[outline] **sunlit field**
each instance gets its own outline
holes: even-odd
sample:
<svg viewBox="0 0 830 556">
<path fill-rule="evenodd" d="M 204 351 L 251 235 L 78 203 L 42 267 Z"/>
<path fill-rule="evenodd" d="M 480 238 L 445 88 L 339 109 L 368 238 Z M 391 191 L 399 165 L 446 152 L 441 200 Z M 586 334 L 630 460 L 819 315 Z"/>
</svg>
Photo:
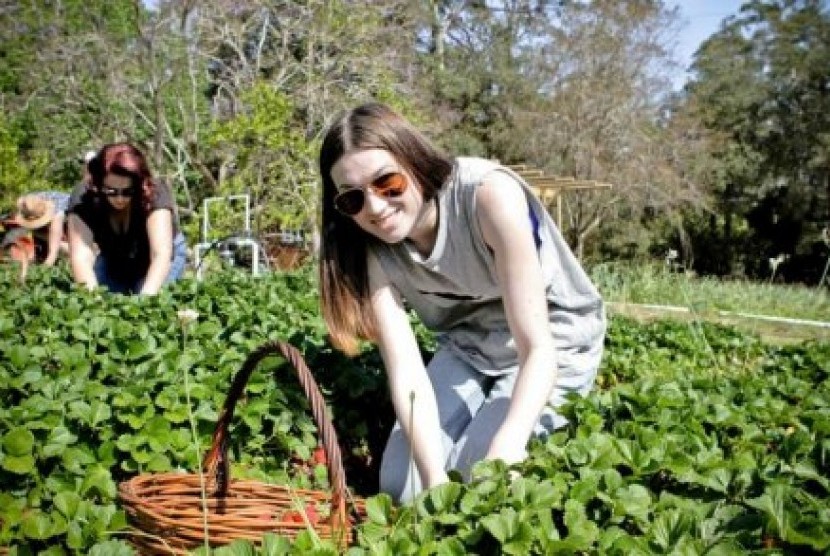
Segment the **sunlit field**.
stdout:
<svg viewBox="0 0 830 556">
<path fill-rule="evenodd" d="M 690 273 L 672 271 L 658 264 L 636 266 L 613 263 L 595 265 L 591 270 L 591 275 L 609 305 L 609 311 L 647 319 L 667 318 L 691 321 L 704 320 L 734 325 L 746 331 L 764 336 L 767 340 L 798 341 L 807 339 L 830 340 L 830 292 L 830 288 L 741 280 L 723 280 L 712 277 L 700 277 Z M 662 309 L 658 306 L 670 306 Z"/>
</svg>

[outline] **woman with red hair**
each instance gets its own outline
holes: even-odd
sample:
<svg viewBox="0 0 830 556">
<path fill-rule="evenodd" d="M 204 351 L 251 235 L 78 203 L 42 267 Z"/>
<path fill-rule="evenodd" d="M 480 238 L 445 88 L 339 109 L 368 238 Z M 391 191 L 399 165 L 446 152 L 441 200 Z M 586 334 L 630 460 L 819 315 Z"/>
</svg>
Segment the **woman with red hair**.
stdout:
<svg viewBox="0 0 830 556">
<path fill-rule="evenodd" d="M 117 143 L 104 146 L 88 163 L 90 183 L 78 185 L 69 203 L 69 235 L 71 268 L 75 280 L 91 289 L 103 284 L 112 292 L 127 293 L 156 294 L 164 284 L 175 280 L 181 276 L 186 262 L 186 246 L 184 237 L 178 227 L 172 192 L 167 184 L 153 179 L 144 156 L 137 148 L 127 143 Z"/>
</svg>

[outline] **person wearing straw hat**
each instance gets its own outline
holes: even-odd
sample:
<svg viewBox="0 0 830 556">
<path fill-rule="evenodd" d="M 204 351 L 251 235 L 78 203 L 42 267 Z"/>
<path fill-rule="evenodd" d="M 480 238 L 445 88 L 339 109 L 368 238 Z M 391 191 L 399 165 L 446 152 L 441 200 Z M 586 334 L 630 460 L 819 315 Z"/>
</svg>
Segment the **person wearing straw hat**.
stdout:
<svg viewBox="0 0 830 556">
<path fill-rule="evenodd" d="M 105 145 L 87 164 L 90 176 L 89 183 L 80 183 L 73 192 L 68 208 L 69 220 L 70 260 L 74 280 L 92 289 L 100 285 L 115 293 L 152 295 L 159 292 L 163 285 L 178 279 L 183 273 L 186 262 L 186 243 L 177 221 L 174 199 L 169 185 L 153 177 L 143 153 L 133 145 L 124 142 Z"/>
<path fill-rule="evenodd" d="M 8 259 L 15 262 L 20 265 L 19 280 L 21 283 L 25 282 L 29 266 L 35 260 L 35 245 L 30 231 L 20 227 L 15 223 L 10 220 L 1 220 L 0 226 L 0 260 Z"/>
<path fill-rule="evenodd" d="M 15 225 L 31 231 L 36 247 L 36 255 L 38 259 L 42 259 L 44 265 L 53 266 L 56 262 L 59 255 L 68 253 L 68 244 L 65 231 L 65 216 L 69 201 L 69 194 L 55 191 L 44 191 L 26 194 L 17 200 L 17 210 L 11 221 Z"/>
</svg>

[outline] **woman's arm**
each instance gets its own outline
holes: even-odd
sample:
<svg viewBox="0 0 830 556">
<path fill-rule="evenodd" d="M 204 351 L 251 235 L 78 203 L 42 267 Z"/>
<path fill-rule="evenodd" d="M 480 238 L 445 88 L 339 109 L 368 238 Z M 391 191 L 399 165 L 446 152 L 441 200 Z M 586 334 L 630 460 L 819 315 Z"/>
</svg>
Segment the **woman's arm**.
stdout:
<svg viewBox="0 0 830 556">
<path fill-rule="evenodd" d="M 155 209 L 149 215 L 147 221 L 147 230 L 150 249 L 150 264 L 140 293 L 152 295 L 157 294 L 168 275 L 171 263 L 173 246 L 173 235 L 172 212 L 168 209 Z"/>
<path fill-rule="evenodd" d="M 85 285 L 89 289 L 93 289 L 99 285 L 94 271 L 94 264 L 96 256 L 94 249 L 94 241 L 92 232 L 86 223 L 76 214 L 69 214 L 69 223 L 70 265 L 75 282 Z"/>
<path fill-rule="evenodd" d="M 519 359 L 518 376 L 505 420 L 493 439 L 488 452 L 488 458 L 499 458 L 511 463 L 522 460 L 526 455 L 526 445 L 541 413 L 547 404 L 556 382 L 557 370 L 556 353 L 549 322 L 544 280 L 534 239 L 526 195 L 520 184 L 507 174 L 493 171 L 485 179 L 477 191 L 477 215 L 485 241 L 493 251 L 497 276 L 503 293 L 503 300 L 511 333 L 515 341 Z"/>
<path fill-rule="evenodd" d="M 49 224 L 47 244 L 48 246 L 47 255 L 44 261 L 44 265 L 49 266 L 54 266 L 61 251 L 63 239 L 63 231 L 65 218 L 63 213 L 56 213 Z"/>
<path fill-rule="evenodd" d="M 429 488 L 448 481 L 448 477 L 444 468 L 441 427 L 435 395 L 424 365 L 409 319 L 398 294 L 389 282 L 377 259 L 370 255 L 368 259 L 372 309 L 377 322 L 379 348 L 385 365 L 395 412 L 412 448 L 412 454 L 424 487 Z"/>
</svg>

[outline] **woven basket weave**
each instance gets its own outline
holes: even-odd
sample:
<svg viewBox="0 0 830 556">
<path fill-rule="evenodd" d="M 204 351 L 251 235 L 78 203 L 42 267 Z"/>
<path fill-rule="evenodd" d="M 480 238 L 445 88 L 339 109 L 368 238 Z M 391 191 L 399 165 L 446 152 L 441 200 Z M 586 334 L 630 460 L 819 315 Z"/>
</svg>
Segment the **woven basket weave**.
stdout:
<svg viewBox="0 0 830 556">
<path fill-rule="evenodd" d="M 365 517 L 365 507 L 362 500 L 347 497 L 346 483 L 341 454 L 334 428 L 326 413 L 325 403 L 317 385 L 298 350 L 286 342 L 270 342 L 251 353 L 234 379 L 214 431 L 211 446 L 205 458 L 203 474 L 168 473 L 139 475 L 119 485 L 118 496 L 131 526 L 130 541 L 142 554 L 153 555 L 183 554 L 205 544 L 205 531 L 210 546 L 222 546 L 240 538 L 257 542 L 268 532 L 292 538 L 301 531 L 311 528 L 321 539 L 330 539 L 343 548 L 352 541 L 352 525 Z M 325 452 L 332 491 L 306 490 L 248 480 L 230 480 L 227 454 L 229 433 L 228 429 L 237 401 L 243 392 L 252 372 L 259 363 L 271 354 L 280 354 L 291 364 L 309 401 Z"/>
</svg>

